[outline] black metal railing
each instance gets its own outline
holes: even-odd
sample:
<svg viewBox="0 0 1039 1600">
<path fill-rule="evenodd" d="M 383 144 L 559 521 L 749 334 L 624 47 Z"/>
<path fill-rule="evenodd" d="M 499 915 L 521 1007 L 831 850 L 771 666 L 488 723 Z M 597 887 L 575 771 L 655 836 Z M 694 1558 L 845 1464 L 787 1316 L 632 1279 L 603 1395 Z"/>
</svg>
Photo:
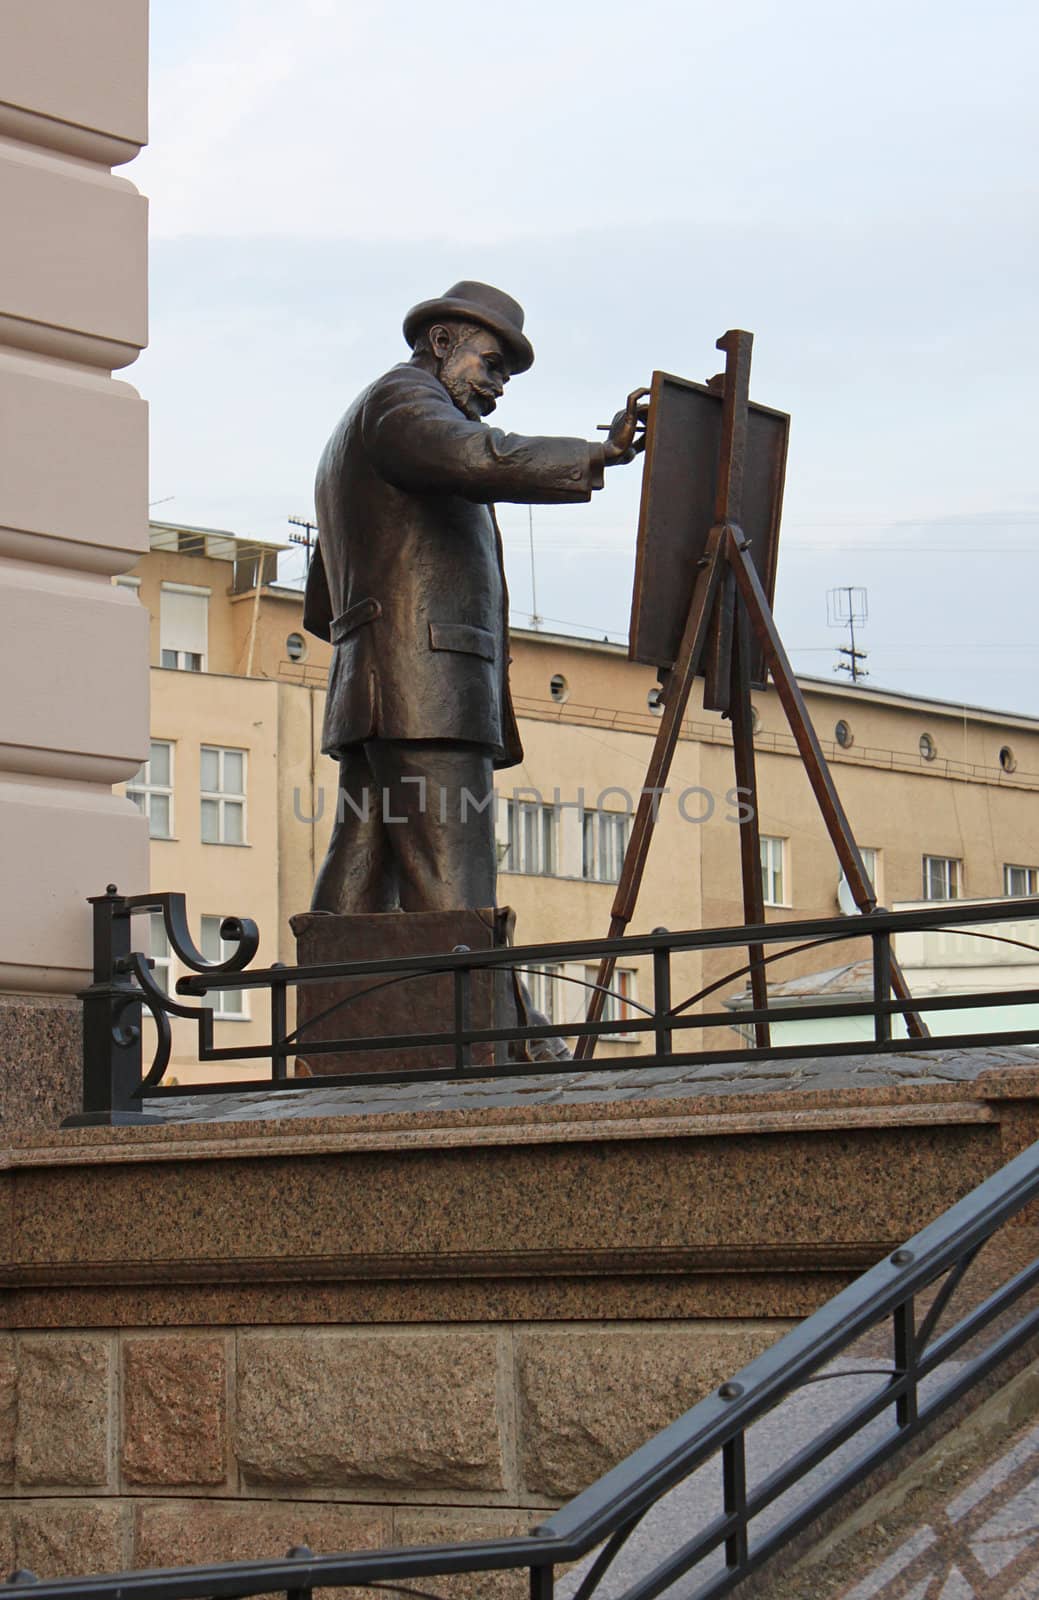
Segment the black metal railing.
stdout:
<svg viewBox="0 0 1039 1600">
<path fill-rule="evenodd" d="M 299 1600 L 324 1587 L 376 1587 L 405 1595 L 437 1575 L 527 1571 L 532 1600 L 553 1600 L 557 1569 L 598 1552 L 583 1570 L 564 1579 L 571 1600 L 652 1600 L 683 1579 L 682 1600 L 715 1600 L 742 1582 L 951 1406 L 1039 1336 L 1039 1307 L 1020 1304 L 1039 1284 L 1039 1260 L 1018 1271 L 937 1335 L 958 1287 L 981 1249 L 1006 1222 L 1039 1195 L 1039 1149 L 1035 1144 L 895 1251 L 528 1535 L 500 1540 L 321 1556 L 299 1546 L 283 1559 L 220 1564 L 43 1582 L 15 1573 L 4 1600 L 221 1600 L 280 1592 Z M 889 1327 L 890 1353 L 881 1370 L 866 1369 L 874 1388 L 783 1461 L 770 1460 L 758 1476 L 748 1471 L 748 1438 L 753 1427 L 808 1384 L 832 1377 L 862 1377 L 860 1366 L 843 1375 L 833 1367 L 865 1335 L 882 1324 Z M 643 1538 L 650 1515 L 667 1496 L 704 1470 L 715 1476 L 721 1508 L 694 1527 L 683 1516 L 680 1537 L 662 1533 Z M 798 1487 L 805 1492 L 792 1508 L 781 1501 Z M 937 1291 L 921 1315 L 916 1304 L 932 1288 Z"/>
<path fill-rule="evenodd" d="M 183 895 L 170 893 L 121 897 L 114 886 L 94 900 L 94 968 L 92 985 L 84 992 L 84 1105 L 72 1122 L 118 1122 L 142 1119 L 141 1101 L 185 1092 L 163 1081 L 171 1056 L 173 1016 L 195 1021 L 198 1062 L 269 1062 L 269 1077 L 191 1085 L 192 1094 L 265 1092 L 288 1082 L 292 1058 L 440 1048 L 450 1053 L 448 1065 L 291 1078 L 293 1090 L 348 1084 L 451 1080 L 573 1070 L 570 1060 L 516 1059 L 517 1046 L 558 1037 L 651 1036 L 652 1053 L 610 1057 L 609 1069 L 777 1058 L 890 1052 L 920 1048 L 920 1038 L 894 1036 L 893 1020 L 908 1015 L 1033 1006 L 1039 1002 L 1039 988 L 1011 988 L 903 999 L 892 997 L 892 939 L 901 933 L 974 929 L 977 925 L 1039 919 L 1039 899 L 1031 898 L 751 926 L 718 928 L 479 950 L 459 949 L 444 954 L 247 970 L 259 947 L 258 929 L 249 919 L 225 918 L 220 934 L 237 948 L 223 963 L 207 962 L 191 938 Z M 732 1011 L 694 1009 L 718 989 L 753 970 L 807 950 L 866 939 L 872 944 L 872 997 L 865 999 L 834 998 L 740 1010 L 739 1025 L 867 1018 L 872 1024 L 872 1039 L 691 1050 L 680 1046 L 689 1034 L 736 1024 Z M 618 996 L 635 1015 L 605 1020 L 534 1024 L 520 1017 L 510 1026 L 475 1026 L 471 1018 L 473 977 L 504 968 L 520 977 L 544 965 L 649 957 L 652 975 L 651 1004 Z M 338 1012 L 374 989 L 438 975 L 449 978 L 455 993 L 451 1027 L 378 1036 L 351 1032 L 332 1038 L 306 1036 L 309 1024 L 288 1028 L 288 991 L 312 984 L 372 980 L 328 1009 Z M 155 980 L 150 959 L 134 946 L 133 917 L 145 913 L 162 913 L 170 947 L 193 975 L 178 980 L 175 995 L 201 998 L 211 991 L 265 990 L 270 996 L 270 1035 L 263 1043 L 215 1046 L 212 1006 L 192 1005 L 165 992 Z M 679 1000 L 672 998 L 674 957 L 754 946 L 780 947 Z M 1039 1027 L 1028 1025 L 943 1034 L 941 1048 L 1039 1043 Z M 150 1011 L 157 1029 L 156 1053 L 146 1072 L 142 1066 L 141 1007 Z M 498 1059 L 474 1059 L 474 1046 L 492 1046 Z M 1039 951 L 1039 945 L 1002 937 L 1001 942 Z"/>
</svg>

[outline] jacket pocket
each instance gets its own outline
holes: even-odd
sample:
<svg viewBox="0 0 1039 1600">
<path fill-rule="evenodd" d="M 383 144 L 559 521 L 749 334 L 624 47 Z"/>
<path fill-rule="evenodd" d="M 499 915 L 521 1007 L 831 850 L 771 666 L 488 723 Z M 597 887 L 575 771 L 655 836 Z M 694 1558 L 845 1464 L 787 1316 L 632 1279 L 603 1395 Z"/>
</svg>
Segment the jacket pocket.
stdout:
<svg viewBox="0 0 1039 1600">
<path fill-rule="evenodd" d="M 477 656 L 492 663 L 496 657 L 496 643 L 494 634 L 488 630 L 474 625 L 458 623 L 445 623 L 429 622 L 430 649 L 434 651 L 450 651 Z"/>
<path fill-rule="evenodd" d="M 359 602 L 332 620 L 329 632 L 330 641 L 334 644 L 339 644 L 351 633 L 361 626 L 379 617 L 382 610 L 380 603 L 376 599 L 369 598 Z"/>
</svg>

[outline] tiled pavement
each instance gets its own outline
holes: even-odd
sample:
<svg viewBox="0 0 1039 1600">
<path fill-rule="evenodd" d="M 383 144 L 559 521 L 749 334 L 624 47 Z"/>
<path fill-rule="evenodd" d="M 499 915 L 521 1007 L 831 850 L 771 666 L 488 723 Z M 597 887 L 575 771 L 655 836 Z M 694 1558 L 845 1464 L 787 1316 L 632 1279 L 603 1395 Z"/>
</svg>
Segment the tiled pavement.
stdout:
<svg viewBox="0 0 1039 1600">
<path fill-rule="evenodd" d="M 144 1101 L 143 1109 L 170 1122 L 237 1121 L 516 1107 L 529 1104 L 579 1105 L 597 1101 L 672 1099 L 792 1091 L 858 1089 L 905 1084 L 970 1082 L 988 1070 L 1039 1065 L 1039 1052 L 1025 1049 L 915 1050 L 883 1055 L 760 1060 L 736 1063 L 610 1068 L 604 1064 L 587 1070 L 570 1069 L 504 1078 L 430 1083 L 382 1083 L 343 1087 L 322 1087 L 320 1079 L 304 1080 L 314 1087 L 291 1086 L 278 1091 L 185 1094 Z"/>
<path fill-rule="evenodd" d="M 846 1590 L 839 1600 L 1035 1600 L 1039 1593 L 1039 1426 L 1029 1426 L 1008 1441 L 1003 1452 L 946 1504 L 938 1507 L 871 1573 Z"/>
</svg>

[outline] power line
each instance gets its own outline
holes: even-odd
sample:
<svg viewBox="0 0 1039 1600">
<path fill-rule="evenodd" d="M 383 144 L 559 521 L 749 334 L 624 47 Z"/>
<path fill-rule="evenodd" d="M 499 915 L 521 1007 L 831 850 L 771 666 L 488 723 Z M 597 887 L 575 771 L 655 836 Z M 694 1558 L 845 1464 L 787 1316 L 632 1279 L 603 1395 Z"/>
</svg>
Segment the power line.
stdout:
<svg viewBox="0 0 1039 1600">
<path fill-rule="evenodd" d="M 806 541 L 787 538 L 781 546 L 787 552 L 836 552 L 850 551 L 856 554 L 889 555 L 902 560 L 911 557 L 929 557 L 935 555 L 969 555 L 982 554 L 1033 555 L 1039 552 L 1039 544 L 1014 544 L 975 546 L 959 544 L 894 543 L 880 544 L 848 540 Z M 618 530 L 616 538 L 583 537 L 584 530 L 568 528 L 566 538 L 552 540 L 555 553 L 579 554 L 592 551 L 610 551 L 627 556 L 634 555 L 634 543 L 628 530 Z M 507 546 L 516 538 L 523 537 L 512 530 L 503 530 L 503 537 Z"/>
<path fill-rule="evenodd" d="M 892 519 L 881 516 L 869 519 L 832 519 L 820 521 L 787 521 L 784 526 L 803 528 L 848 528 L 861 527 L 906 529 L 913 528 L 962 528 L 974 530 L 981 526 L 1006 527 L 1035 527 L 1039 521 L 1039 516 L 1005 517 L 994 514 L 990 519 L 968 518 L 950 518 Z"/>
<path fill-rule="evenodd" d="M 946 649 L 944 653 L 954 654 L 958 659 L 967 654 L 998 652 L 1021 652 L 1031 654 L 1039 652 L 1039 644 L 1024 641 L 1017 643 L 963 645 Z M 592 634 L 601 640 L 604 635 L 625 641 L 628 636 L 627 628 L 598 624 L 589 624 L 572 619 L 560 619 L 541 615 L 538 620 L 560 626 L 577 629 L 584 633 Z M 832 653 L 832 646 L 800 646 L 793 644 L 786 646 L 790 654 L 821 653 Z M 908 651 L 911 655 L 932 657 L 943 652 L 942 647 L 919 647 L 909 646 Z M 894 649 L 905 655 L 907 647 L 897 643 L 878 646 L 881 650 Z M 525 615 L 517 610 L 516 617 Z M 992 670 L 1003 670 L 997 666 Z"/>
<path fill-rule="evenodd" d="M 966 654 L 991 652 L 1034 653 L 1039 650 L 1039 644 L 1021 642 L 1009 644 L 985 644 L 942 647 L 938 646 L 918 647 L 908 646 L 911 654 L 932 656 L 944 654 L 953 655 L 958 659 Z M 791 652 L 804 653 L 831 653 L 831 647 L 791 645 L 787 647 Z M 904 651 L 905 647 L 899 643 L 892 641 L 880 648 Z"/>
<path fill-rule="evenodd" d="M 962 545 L 873 545 L 851 541 L 814 542 L 787 540 L 784 546 L 785 550 L 824 551 L 851 550 L 858 554 L 887 554 L 896 556 L 901 560 L 908 556 L 930 556 L 936 554 L 1029 554 L 1039 552 L 1039 546 L 1029 545 L 994 546 L 974 547 Z"/>
</svg>

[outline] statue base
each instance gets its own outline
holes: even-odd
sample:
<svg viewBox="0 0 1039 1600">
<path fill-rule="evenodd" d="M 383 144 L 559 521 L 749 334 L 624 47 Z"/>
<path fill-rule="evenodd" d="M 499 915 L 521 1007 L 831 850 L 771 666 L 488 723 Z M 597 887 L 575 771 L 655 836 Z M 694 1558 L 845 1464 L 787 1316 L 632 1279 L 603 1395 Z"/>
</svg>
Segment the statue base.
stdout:
<svg viewBox="0 0 1039 1600">
<path fill-rule="evenodd" d="M 450 1068 L 456 1064 L 453 1045 L 402 1046 L 396 1049 L 341 1051 L 307 1055 L 307 1042 L 452 1030 L 454 1023 L 454 984 L 450 973 L 391 980 L 377 976 L 300 985 L 297 990 L 297 1021 L 300 1051 L 296 1066 L 297 1076 L 382 1072 L 397 1073 L 417 1068 Z M 515 915 L 509 907 L 480 910 L 344 915 L 321 912 L 300 913 L 290 918 L 300 965 L 447 954 L 460 944 L 475 950 L 506 947 L 512 942 Z M 479 1029 L 520 1025 L 515 980 L 509 968 L 472 973 L 470 991 L 470 1025 Z M 522 1057 L 522 1045 L 473 1044 L 473 1065 L 491 1065 Z"/>
</svg>

